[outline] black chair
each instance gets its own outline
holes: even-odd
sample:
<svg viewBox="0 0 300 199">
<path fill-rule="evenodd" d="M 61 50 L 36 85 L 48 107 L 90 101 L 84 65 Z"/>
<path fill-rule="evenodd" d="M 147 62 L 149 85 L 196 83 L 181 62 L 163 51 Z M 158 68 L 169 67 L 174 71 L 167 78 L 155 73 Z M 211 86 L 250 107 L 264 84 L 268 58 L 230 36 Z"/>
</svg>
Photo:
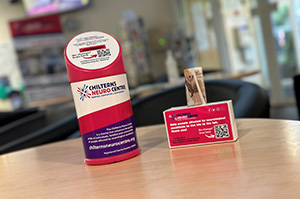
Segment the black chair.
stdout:
<svg viewBox="0 0 300 199">
<path fill-rule="evenodd" d="M 52 124 L 34 131 L 18 137 L 0 145 L 0 154 L 6 153 L 27 148 L 58 141 L 63 140 L 64 140 L 77 130 L 79 129 L 76 114 L 73 114 L 69 116 Z M 40 121 L 35 120 L 33 124 L 38 124 L 39 122 Z M 11 135 L 7 135 L 11 139 Z M 41 122 L 43 121 L 42 119 Z"/>
<path fill-rule="evenodd" d="M 226 80 L 210 80 L 206 81 L 206 91 L 208 102 L 213 102 L 225 100 L 229 100 L 229 99 L 233 101 L 233 106 L 236 119 L 237 118 L 270 118 L 270 106 L 269 97 L 266 90 L 257 85 L 252 83 L 239 80 L 228 79 Z"/>
<path fill-rule="evenodd" d="M 66 139 L 72 134 L 79 129 L 79 128 L 74 106 L 68 104 L 63 104 L 52 106 L 47 107 L 43 109 L 39 110 L 35 113 L 19 119 L 1 127 L 0 128 L 0 154 L 6 153 L 18 150 L 49 143 L 58 141 Z"/>
<path fill-rule="evenodd" d="M 247 82 L 239 80 L 227 79 L 225 80 L 209 80 L 205 81 L 206 93 L 208 102 L 214 102 L 226 100 L 232 100 L 235 116 L 237 118 L 269 118 L 270 109 L 269 98 L 266 91 L 257 85 Z M 135 122 L 136 126 L 143 126 L 164 123 L 163 115 L 163 111 L 169 108 L 179 106 L 185 106 L 187 102 L 186 103 L 185 85 L 183 84 L 172 88 L 163 90 L 148 96 L 138 99 L 132 100 L 132 104 Z"/>
<path fill-rule="evenodd" d="M 297 75 L 295 75 L 293 79 L 294 81 L 294 88 L 296 103 L 298 112 L 298 116 L 300 120 L 300 74 Z"/>
<path fill-rule="evenodd" d="M 30 115 L 38 112 L 38 109 L 36 108 L 30 108 L 28 109 L 20 110 L 8 112 L 0 112 L 0 127 L 1 127 L 10 123 L 17 120 Z"/>
</svg>

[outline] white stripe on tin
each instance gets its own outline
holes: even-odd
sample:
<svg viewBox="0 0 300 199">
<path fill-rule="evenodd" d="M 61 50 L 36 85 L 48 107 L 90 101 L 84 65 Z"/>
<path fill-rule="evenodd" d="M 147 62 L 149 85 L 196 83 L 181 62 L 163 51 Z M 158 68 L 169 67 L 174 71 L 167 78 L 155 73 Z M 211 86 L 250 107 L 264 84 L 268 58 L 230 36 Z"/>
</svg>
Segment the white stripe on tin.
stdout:
<svg viewBox="0 0 300 199">
<path fill-rule="evenodd" d="M 129 91 L 127 81 L 126 74 L 118 75 L 95 79 L 71 83 L 71 87 L 76 110 L 77 114 L 77 119 L 88 114 L 125 102 L 130 100 Z"/>
</svg>

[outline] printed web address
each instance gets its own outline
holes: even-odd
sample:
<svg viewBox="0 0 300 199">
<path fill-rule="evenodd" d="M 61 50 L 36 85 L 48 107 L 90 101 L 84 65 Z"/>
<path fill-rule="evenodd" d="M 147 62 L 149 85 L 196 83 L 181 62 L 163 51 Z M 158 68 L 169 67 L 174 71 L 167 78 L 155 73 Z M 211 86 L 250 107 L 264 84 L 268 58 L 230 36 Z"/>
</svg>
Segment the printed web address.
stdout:
<svg viewBox="0 0 300 199">
<path fill-rule="evenodd" d="M 94 145 L 90 146 L 89 149 L 90 150 L 102 149 L 112 147 L 119 146 L 130 142 L 134 142 L 135 140 L 135 138 L 130 138 L 132 139 L 127 139 L 122 141 L 109 144 L 101 145 L 98 146 Z"/>
</svg>

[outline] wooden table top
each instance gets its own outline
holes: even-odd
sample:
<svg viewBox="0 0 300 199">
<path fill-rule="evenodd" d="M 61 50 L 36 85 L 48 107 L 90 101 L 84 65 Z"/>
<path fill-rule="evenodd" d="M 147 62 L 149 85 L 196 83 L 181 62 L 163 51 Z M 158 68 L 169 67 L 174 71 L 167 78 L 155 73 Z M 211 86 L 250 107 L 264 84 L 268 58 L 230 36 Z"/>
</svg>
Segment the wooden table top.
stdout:
<svg viewBox="0 0 300 199">
<path fill-rule="evenodd" d="M 138 140 L 142 150 L 141 154 L 131 159 L 116 163 L 98 166 L 88 166 L 83 161 L 84 157 L 81 139 L 77 139 L 50 144 L 0 156 L 0 199 L 13 198 L 100 198 L 110 199 L 121 198 L 140 199 L 197 198 L 300 198 L 300 121 L 261 119 L 237 119 L 237 126 L 240 139 L 234 142 L 173 149 L 168 148 L 165 129 L 163 125 L 157 125 L 149 127 L 137 128 Z"/>
</svg>

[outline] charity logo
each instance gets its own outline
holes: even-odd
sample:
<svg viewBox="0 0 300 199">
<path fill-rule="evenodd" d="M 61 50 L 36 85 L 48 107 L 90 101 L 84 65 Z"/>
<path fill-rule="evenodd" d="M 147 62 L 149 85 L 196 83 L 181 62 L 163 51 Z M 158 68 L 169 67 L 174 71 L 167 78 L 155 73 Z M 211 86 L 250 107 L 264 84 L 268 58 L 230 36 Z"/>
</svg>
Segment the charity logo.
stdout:
<svg viewBox="0 0 300 199">
<path fill-rule="evenodd" d="M 191 120 L 189 119 L 198 117 L 198 114 L 193 114 L 190 112 L 185 112 L 187 113 L 182 113 L 176 114 L 174 113 L 169 115 L 168 117 L 170 118 L 170 122 L 178 121 Z"/>
<path fill-rule="evenodd" d="M 111 81 L 113 82 L 106 82 L 95 84 L 90 85 L 84 84 L 83 87 L 79 86 L 77 87 L 77 91 L 79 94 L 79 98 L 82 102 L 83 101 L 86 99 L 93 99 L 101 97 L 105 97 L 118 94 L 125 93 L 126 87 L 124 84 L 118 85 L 116 81 Z"/>
<path fill-rule="evenodd" d="M 85 98 L 90 98 L 91 95 L 88 91 L 88 85 L 84 84 L 84 86 L 82 88 L 78 87 L 77 92 L 78 92 L 80 96 L 80 100 L 83 101 L 84 101 Z"/>
<path fill-rule="evenodd" d="M 170 121 L 170 122 L 174 122 L 176 120 L 175 117 L 176 119 L 176 114 L 171 114 L 173 115 L 169 115 Z"/>
</svg>

